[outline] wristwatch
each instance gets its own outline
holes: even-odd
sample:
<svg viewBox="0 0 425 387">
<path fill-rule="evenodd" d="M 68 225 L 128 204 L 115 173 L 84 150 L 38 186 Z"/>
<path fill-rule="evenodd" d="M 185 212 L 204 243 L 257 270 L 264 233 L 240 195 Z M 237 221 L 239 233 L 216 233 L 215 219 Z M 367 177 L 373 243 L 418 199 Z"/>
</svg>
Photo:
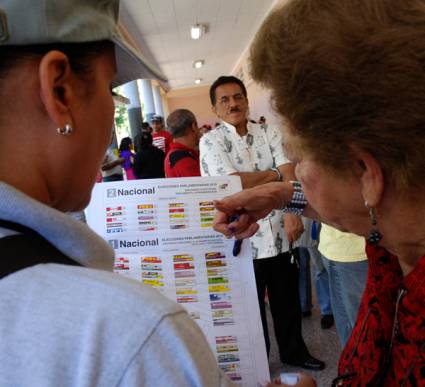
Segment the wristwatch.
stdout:
<svg viewBox="0 0 425 387">
<path fill-rule="evenodd" d="M 282 181 L 283 179 L 283 178 L 282 174 L 278 168 L 274 167 L 273 167 L 269 169 L 277 174 L 277 181 Z"/>
<path fill-rule="evenodd" d="M 305 208 L 308 203 L 303 193 L 301 185 L 299 181 L 290 181 L 294 189 L 292 197 L 290 202 L 288 202 L 284 208 L 282 208 L 283 213 L 288 213 L 295 214 L 301 216 Z"/>
</svg>

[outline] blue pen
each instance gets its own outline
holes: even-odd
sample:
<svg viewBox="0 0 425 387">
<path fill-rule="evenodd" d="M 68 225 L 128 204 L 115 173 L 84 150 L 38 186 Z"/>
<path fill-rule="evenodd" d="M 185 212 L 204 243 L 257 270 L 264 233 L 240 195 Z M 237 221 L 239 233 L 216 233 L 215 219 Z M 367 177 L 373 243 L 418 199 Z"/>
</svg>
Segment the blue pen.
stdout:
<svg viewBox="0 0 425 387">
<path fill-rule="evenodd" d="M 240 240 L 236 239 L 234 242 L 232 253 L 234 257 L 238 256 L 241 250 L 243 240 L 242 239 Z M 239 220 L 239 215 L 235 214 L 236 215 L 232 215 L 229 219 L 229 223 Z"/>
</svg>

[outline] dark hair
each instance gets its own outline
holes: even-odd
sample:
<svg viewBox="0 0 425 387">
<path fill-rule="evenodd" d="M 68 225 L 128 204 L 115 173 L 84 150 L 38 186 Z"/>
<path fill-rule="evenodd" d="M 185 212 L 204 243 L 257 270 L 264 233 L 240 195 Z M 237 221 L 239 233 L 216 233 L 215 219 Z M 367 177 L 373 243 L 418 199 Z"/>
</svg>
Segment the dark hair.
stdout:
<svg viewBox="0 0 425 387">
<path fill-rule="evenodd" d="M 149 131 L 151 130 L 150 124 L 147 122 L 143 122 L 142 125 L 142 130 Z"/>
<path fill-rule="evenodd" d="M 211 86 L 209 92 L 211 103 L 214 106 L 216 103 L 216 91 L 217 87 L 218 87 L 225 84 L 238 84 L 240 87 L 245 98 L 247 98 L 247 91 L 245 86 L 243 82 L 238 78 L 234 76 L 220 76 Z"/>
<path fill-rule="evenodd" d="M 355 146 L 370 153 L 380 164 L 386 180 L 401 193 L 411 193 L 425 188 L 425 91 L 423 79 L 425 64 L 425 12 L 423 0 L 396 1 L 378 0 L 293 0 L 271 13 L 257 34 L 250 53 L 252 77 L 265 86 L 271 88 L 275 109 L 288 120 L 288 128 L 301 142 L 301 149 L 323 165 L 341 173 L 348 171 L 351 165 L 351 147 Z"/>
<path fill-rule="evenodd" d="M 155 122 L 159 122 L 159 123 L 163 124 L 163 117 L 159 115 L 154 115 L 151 119 L 151 123 Z"/>
<path fill-rule="evenodd" d="M 125 137 L 123 138 L 122 138 L 120 143 L 119 150 L 120 151 L 126 151 L 130 150 L 130 146 L 131 148 L 132 141 L 130 137 Z"/>
<path fill-rule="evenodd" d="M 188 128 L 191 127 L 194 122 L 196 122 L 196 118 L 194 114 L 190 111 L 186 109 L 177 109 L 168 116 L 167 121 L 167 125 L 168 129 L 172 135 L 173 138 L 181 137 L 185 135 Z"/>
<path fill-rule="evenodd" d="M 114 47 L 113 42 L 106 40 L 101 41 L 82 43 L 59 43 L 32 45 L 16 46 L 4 46 L 0 45 L 0 79 L 4 78 L 8 72 L 22 61 L 29 60 L 41 57 L 50 51 L 55 50 L 60 51 L 67 56 L 72 70 L 77 74 L 84 77 L 91 74 L 91 61 L 103 53 L 106 49 Z"/>
<path fill-rule="evenodd" d="M 136 145 L 137 151 L 140 151 L 141 148 L 145 148 L 153 144 L 153 138 L 150 132 L 146 131 L 142 131 L 140 135 L 137 136 L 137 141 L 138 141 Z"/>
</svg>

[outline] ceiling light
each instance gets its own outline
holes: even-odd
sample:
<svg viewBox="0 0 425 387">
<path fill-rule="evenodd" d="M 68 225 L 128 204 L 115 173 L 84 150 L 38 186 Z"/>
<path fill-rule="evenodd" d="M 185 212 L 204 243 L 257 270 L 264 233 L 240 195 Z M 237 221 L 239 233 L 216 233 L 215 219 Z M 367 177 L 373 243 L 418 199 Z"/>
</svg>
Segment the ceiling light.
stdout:
<svg viewBox="0 0 425 387">
<path fill-rule="evenodd" d="M 195 40 L 199 39 L 202 35 L 204 31 L 204 28 L 202 24 L 196 24 L 192 26 L 190 31 L 191 35 L 191 38 Z"/>
<path fill-rule="evenodd" d="M 195 79 L 195 84 L 200 84 L 202 80 L 203 79 L 198 78 L 200 79 Z"/>
<path fill-rule="evenodd" d="M 193 62 L 193 67 L 197 69 L 200 69 L 204 64 L 204 60 L 197 60 Z"/>
</svg>

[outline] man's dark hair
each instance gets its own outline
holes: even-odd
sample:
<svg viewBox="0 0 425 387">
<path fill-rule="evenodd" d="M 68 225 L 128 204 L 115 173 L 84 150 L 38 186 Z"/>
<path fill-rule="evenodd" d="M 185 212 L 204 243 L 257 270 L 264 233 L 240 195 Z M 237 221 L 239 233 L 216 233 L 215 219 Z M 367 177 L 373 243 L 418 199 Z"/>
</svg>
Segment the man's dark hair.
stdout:
<svg viewBox="0 0 425 387">
<path fill-rule="evenodd" d="M 222 85 L 227 84 L 238 84 L 241 88 L 243 94 L 247 99 L 247 91 L 245 86 L 243 82 L 238 78 L 234 76 L 220 76 L 211 86 L 209 91 L 211 103 L 214 106 L 216 103 L 216 88 Z"/>
<path fill-rule="evenodd" d="M 166 123 L 167 123 L 167 127 L 171 134 L 173 138 L 181 137 L 185 135 L 188 128 L 191 127 L 194 122 L 196 122 L 196 118 L 194 114 L 190 111 L 186 109 L 177 109 L 168 116 Z"/>
</svg>

